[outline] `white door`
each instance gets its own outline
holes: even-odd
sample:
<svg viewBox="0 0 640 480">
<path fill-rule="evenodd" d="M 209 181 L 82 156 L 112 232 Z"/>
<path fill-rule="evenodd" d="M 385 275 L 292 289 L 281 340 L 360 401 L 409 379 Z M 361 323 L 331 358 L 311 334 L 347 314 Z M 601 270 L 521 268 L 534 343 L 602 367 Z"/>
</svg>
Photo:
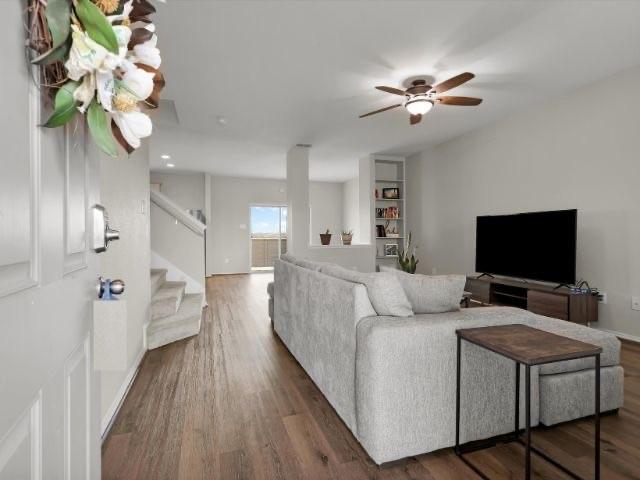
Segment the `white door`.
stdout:
<svg viewBox="0 0 640 480">
<path fill-rule="evenodd" d="M 2 68 L 0 79 L 0 480 L 73 479 L 98 479 L 100 475 L 99 388 L 92 366 L 91 341 L 91 314 L 99 263 L 96 255 L 90 252 L 87 232 L 89 207 L 99 201 L 99 182 L 96 158 L 87 158 L 85 134 L 82 123 L 70 125 L 66 130 L 47 131 L 36 127 L 49 112 L 46 106 L 40 115 L 41 98 L 32 81 L 25 61 L 23 15 L 24 4 L 19 0 L 2 1 L 4 23 L 0 33 Z"/>
</svg>

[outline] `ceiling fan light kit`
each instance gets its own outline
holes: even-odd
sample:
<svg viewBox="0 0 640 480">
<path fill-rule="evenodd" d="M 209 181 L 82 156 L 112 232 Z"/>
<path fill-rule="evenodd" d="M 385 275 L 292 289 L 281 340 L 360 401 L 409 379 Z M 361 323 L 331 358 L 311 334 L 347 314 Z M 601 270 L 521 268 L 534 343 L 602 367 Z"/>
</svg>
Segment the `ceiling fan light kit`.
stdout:
<svg viewBox="0 0 640 480">
<path fill-rule="evenodd" d="M 411 115 L 423 115 L 429 112 L 433 108 L 434 104 L 432 100 L 426 98 L 426 95 L 417 95 L 410 99 L 405 102 L 404 106 Z"/>
<path fill-rule="evenodd" d="M 474 78 L 474 74 L 466 72 L 449 79 L 433 87 L 427 84 L 425 80 L 418 79 L 412 82 L 412 86 L 405 90 L 401 90 L 393 87 L 381 86 L 374 87 L 383 92 L 406 97 L 404 102 L 361 115 L 360 118 L 366 117 L 402 106 L 410 113 L 410 124 L 414 125 L 420 122 L 423 116 L 431 110 L 436 103 L 446 105 L 469 106 L 475 106 L 481 103 L 482 99 L 469 97 L 447 96 L 441 96 L 440 94 L 461 85 Z"/>
</svg>

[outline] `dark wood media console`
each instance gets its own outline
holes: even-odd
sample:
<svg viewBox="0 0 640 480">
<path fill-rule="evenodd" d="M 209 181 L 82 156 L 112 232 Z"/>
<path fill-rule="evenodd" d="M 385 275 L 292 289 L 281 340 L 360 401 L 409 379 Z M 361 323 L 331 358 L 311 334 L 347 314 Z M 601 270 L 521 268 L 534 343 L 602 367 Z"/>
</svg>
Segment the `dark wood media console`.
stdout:
<svg viewBox="0 0 640 480">
<path fill-rule="evenodd" d="M 488 277 L 478 278 L 468 275 L 465 290 L 471 293 L 471 301 L 487 305 L 512 306 L 525 309 L 537 314 L 587 325 L 598 320 L 598 300 L 596 294 L 585 294 L 573 293 L 566 288 L 562 288 L 555 290 L 551 287 L 539 284 L 501 278 L 494 278 Z"/>
</svg>

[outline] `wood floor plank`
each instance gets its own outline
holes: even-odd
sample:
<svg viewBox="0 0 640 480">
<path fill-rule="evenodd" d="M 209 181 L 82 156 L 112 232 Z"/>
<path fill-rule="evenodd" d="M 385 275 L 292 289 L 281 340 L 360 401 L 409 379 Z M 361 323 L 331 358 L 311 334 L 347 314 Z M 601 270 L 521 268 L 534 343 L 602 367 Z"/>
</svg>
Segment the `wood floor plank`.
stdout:
<svg viewBox="0 0 640 480">
<path fill-rule="evenodd" d="M 273 278 L 269 274 L 213 276 L 207 280 L 207 307 L 203 314 L 202 330 L 200 335 L 147 352 L 133 385 L 102 448 L 103 480 L 211 480 L 242 479 L 275 480 L 329 479 L 360 480 L 473 480 L 479 477 L 448 448 L 381 467 L 375 465 L 308 376 L 273 332 L 268 318 L 266 285 Z M 602 446 L 603 480 L 640 479 L 640 345 L 624 341 L 620 360 L 625 368 L 625 405 L 618 414 L 602 418 Z M 589 478 L 592 464 L 592 420 L 584 419 L 552 428 L 534 429 L 534 443 L 546 452 Z M 496 480 L 522 478 L 524 452 L 522 446 L 509 444 L 474 453 L 469 457 Z M 564 479 L 563 473 L 534 457 L 534 479 Z"/>
</svg>

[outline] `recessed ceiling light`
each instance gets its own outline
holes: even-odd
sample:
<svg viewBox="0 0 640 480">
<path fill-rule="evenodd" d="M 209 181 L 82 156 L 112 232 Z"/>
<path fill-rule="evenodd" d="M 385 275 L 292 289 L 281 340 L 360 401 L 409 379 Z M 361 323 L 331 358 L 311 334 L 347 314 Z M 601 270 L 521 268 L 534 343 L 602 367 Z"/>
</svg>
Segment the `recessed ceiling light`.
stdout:
<svg viewBox="0 0 640 480">
<path fill-rule="evenodd" d="M 171 159 L 171 156 L 168 154 L 165 154 L 161 155 L 161 157 L 163 160 L 167 160 Z"/>
<path fill-rule="evenodd" d="M 218 123 L 222 125 L 227 125 L 229 121 L 229 120 L 227 117 L 223 116 L 218 116 L 217 119 Z"/>
<path fill-rule="evenodd" d="M 168 163 L 165 165 L 169 168 L 174 168 L 175 166 L 176 165 L 172 163 Z"/>
</svg>

